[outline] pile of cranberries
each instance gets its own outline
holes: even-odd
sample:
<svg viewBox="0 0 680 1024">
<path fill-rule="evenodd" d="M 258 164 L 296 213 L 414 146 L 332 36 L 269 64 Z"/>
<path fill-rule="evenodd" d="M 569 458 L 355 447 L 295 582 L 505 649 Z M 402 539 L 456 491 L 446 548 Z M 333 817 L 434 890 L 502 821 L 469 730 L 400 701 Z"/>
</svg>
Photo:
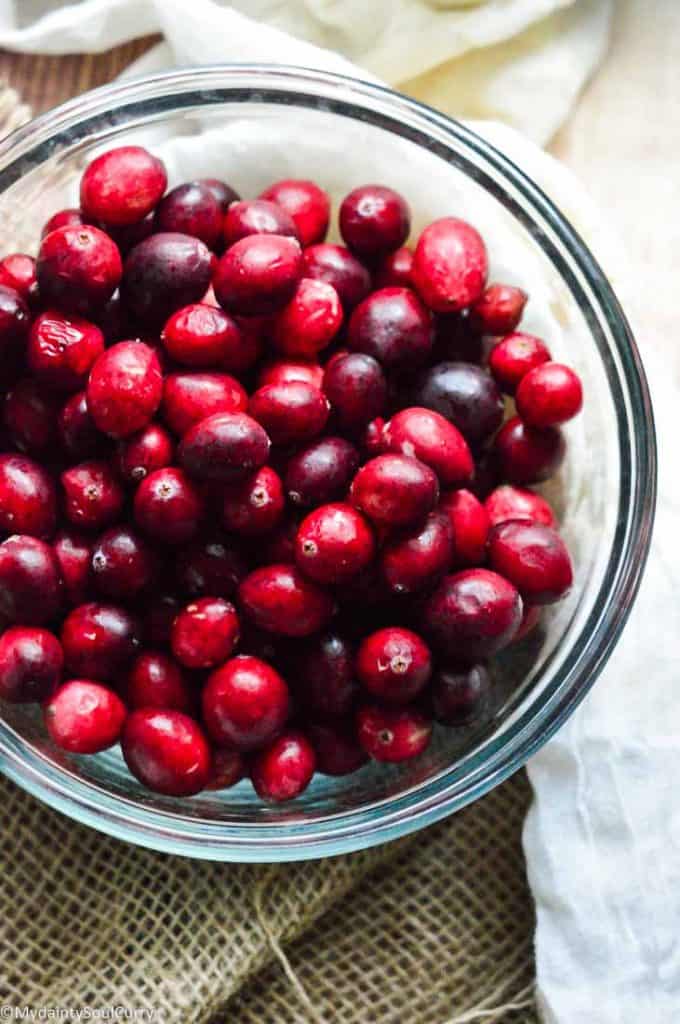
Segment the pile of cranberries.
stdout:
<svg viewBox="0 0 680 1024">
<path fill-rule="evenodd" d="M 388 187 L 369 185 L 351 190 L 338 210 L 343 245 L 326 243 L 330 197 L 311 180 L 282 180 L 247 201 L 216 178 L 190 182 L 168 191 L 164 164 L 141 147 L 110 149 L 88 165 L 80 185 L 80 208 L 57 211 L 45 225 L 37 259 L 15 253 L 0 261 L 0 378 L 4 388 L 0 467 L 0 698 L 12 702 L 41 702 L 47 732 L 57 746 L 82 755 L 120 743 L 129 771 L 149 789 L 178 797 L 231 786 L 246 775 L 265 801 L 298 797 L 316 772 L 342 776 L 369 759 L 396 763 L 423 753 L 436 721 L 455 728 L 476 721 L 490 702 L 489 658 L 536 626 L 542 605 L 559 600 L 572 584 L 572 566 L 549 503 L 528 487 L 556 472 L 566 449 L 560 426 L 582 407 L 581 383 L 571 368 L 553 361 L 543 340 L 517 330 L 528 297 L 519 287 L 487 283 L 487 251 L 476 228 L 454 216 L 436 220 L 409 248 L 410 210 L 404 198 Z M 506 395 L 517 412 L 505 419 Z"/>
</svg>

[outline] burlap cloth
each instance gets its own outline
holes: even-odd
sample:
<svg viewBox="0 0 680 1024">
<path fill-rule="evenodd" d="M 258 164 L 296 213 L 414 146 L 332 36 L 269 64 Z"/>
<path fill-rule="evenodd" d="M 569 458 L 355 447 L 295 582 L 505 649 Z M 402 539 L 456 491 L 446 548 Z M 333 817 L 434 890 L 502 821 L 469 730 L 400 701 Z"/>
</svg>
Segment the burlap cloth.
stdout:
<svg viewBox="0 0 680 1024">
<path fill-rule="evenodd" d="M 4 779 L 0 779 L 0 1005 L 78 1009 L 118 1006 L 156 1011 L 154 1019 L 165 1024 L 336 1024 L 462 1024 L 481 1020 L 495 1024 L 532 1024 L 537 1020 L 533 998 L 533 913 L 521 848 L 521 829 L 530 794 L 526 777 L 522 771 L 486 797 L 445 822 L 392 845 L 320 862 L 267 866 L 216 864 L 178 858 L 133 847 L 78 825 L 46 807 Z M 0 88 L 1 133 L 27 119 L 28 111 L 15 92 Z"/>
</svg>

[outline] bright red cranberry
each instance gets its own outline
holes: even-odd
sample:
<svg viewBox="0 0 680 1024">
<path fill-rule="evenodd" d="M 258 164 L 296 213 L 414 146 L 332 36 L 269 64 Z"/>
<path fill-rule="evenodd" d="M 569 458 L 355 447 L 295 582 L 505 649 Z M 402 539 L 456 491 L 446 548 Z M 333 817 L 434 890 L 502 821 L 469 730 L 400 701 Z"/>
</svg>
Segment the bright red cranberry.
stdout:
<svg viewBox="0 0 680 1024">
<path fill-rule="evenodd" d="M 0 615 L 10 622 L 28 625 L 41 625 L 54 617 L 60 607 L 63 588 L 58 563 L 51 547 L 43 541 L 28 535 L 14 534 L 0 544 Z"/>
<path fill-rule="evenodd" d="M 140 484 L 134 497 L 134 518 L 139 527 L 152 538 L 168 544 L 181 545 L 192 539 L 198 531 L 204 512 L 204 501 L 195 486 L 182 470 L 172 467 L 165 467 L 149 474 Z"/>
<path fill-rule="evenodd" d="M 358 741 L 353 721 L 348 719 L 325 722 L 308 723 L 306 727 L 307 733 L 316 755 L 316 770 L 323 774 L 333 776 L 342 776 L 350 774 L 359 769 L 369 759 Z"/>
<path fill-rule="evenodd" d="M 224 239 L 227 246 L 231 246 L 243 238 L 255 235 L 264 235 L 289 236 L 297 239 L 298 234 L 294 220 L 284 208 L 269 200 L 261 198 L 253 200 L 243 200 L 231 203 L 227 210 L 223 225 Z"/>
<path fill-rule="evenodd" d="M 559 428 L 548 428 L 544 430 L 536 430 L 525 425 L 519 417 L 514 417 L 506 422 L 495 438 L 493 448 L 501 477 L 514 485 L 523 485 L 543 482 L 557 472 L 564 458 L 566 447 L 564 437 Z"/>
<path fill-rule="evenodd" d="M 33 323 L 28 339 L 27 356 L 30 369 L 46 386 L 62 391 L 73 391 L 84 387 L 92 367 L 104 350 L 104 336 L 97 326 L 79 317 L 73 316 L 67 317 L 57 311 L 49 311 L 39 315 Z"/>
<path fill-rule="evenodd" d="M 145 602 L 144 627 L 144 637 L 147 646 L 153 649 L 169 648 L 170 642 L 170 636 L 172 624 L 181 607 L 180 602 L 172 594 L 159 594 Z"/>
<path fill-rule="evenodd" d="M 264 235 L 258 234 L 243 238 L 232 246 L 220 260 L 213 278 L 213 287 L 218 303 L 230 313 L 243 316 L 266 315 L 283 309 L 291 299 L 302 276 L 302 251 L 296 239 L 279 235 Z"/>
<path fill-rule="evenodd" d="M 220 204 L 223 213 L 225 214 L 230 204 L 240 199 L 239 194 L 229 185 L 220 179 L 212 178 L 199 179 L 199 183 L 208 187 Z"/>
<path fill-rule="evenodd" d="M 193 602 L 180 611 L 173 623 L 171 631 L 171 646 L 174 657 L 184 666 L 191 669 L 204 669 L 213 668 L 230 657 L 239 639 L 239 621 L 234 606 L 224 599 L 215 597 L 202 597 Z"/>
<path fill-rule="evenodd" d="M 240 751 L 255 750 L 270 742 L 285 725 L 290 713 L 290 695 L 286 684 L 274 667 L 259 659 L 245 654 L 231 659 L 209 676 L 202 695 L 203 718 L 208 732 L 215 743 L 228 745 Z"/>
<path fill-rule="evenodd" d="M 223 363 L 240 343 L 236 336 L 240 333 L 237 323 L 219 308 L 203 304 L 194 304 L 176 311 L 166 323 L 162 335 L 162 342 L 170 357 L 177 362 L 191 367 L 208 367 Z"/>
<path fill-rule="evenodd" d="M 404 454 L 417 459 L 429 466 L 436 472 L 443 486 L 449 486 L 466 482 L 473 478 L 474 464 L 468 445 L 460 431 L 440 414 L 425 408 L 411 407 L 396 413 L 385 425 L 382 438 L 385 451 Z"/>
<path fill-rule="evenodd" d="M 255 756 L 250 766 L 250 777 L 256 792 L 261 799 L 277 803 L 295 799 L 307 788 L 314 774 L 316 761 L 314 749 L 305 735 L 299 731 L 290 731 L 278 737 L 264 750 Z"/>
<path fill-rule="evenodd" d="M 375 555 L 375 542 L 372 531 L 364 518 L 352 506 L 342 503 L 322 505 L 310 513 L 302 522 L 298 531 L 295 548 L 295 558 L 298 566 L 307 576 L 320 583 L 343 583 L 355 576 L 369 565 Z"/>
<path fill-rule="evenodd" d="M 125 260 L 121 285 L 121 295 L 129 310 L 144 323 L 159 328 L 176 310 L 201 300 L 209 286 L 213 267 L 213 257 L 207 246 L 197 238 L 176 232 L 163 232 L 152 235 L 134 247 Z"/>
<path fill-rule="evenodd" d="M 560 599 L 569 591 L 573 582 L 573 572 L 569 553 L 563 541 L 555 530 L 542 524 L 520 521 L 509 521 L 501 523 L 492 529 L 489 539 L 489 559 L 491 567 L 510 581 L 519 591 L 524 599 L 532 605 L 551 603 Z"/>
<path fill-rule="evenodd" d="M 335 288 L 345 312 L 349 312 L 367 296 L 371 289 L 371 278 L 368 269 L 347 249 L 342 246 L 323 243 L 306 248 L 303 255 L 305 277 L 323 281 L 331 285 Z"/>
<path fill-rule="evenodd" d="M 415 708 L 383 707 L 376 705 L 367 705 L 360 710 L 357 717 L 357 733 L 359 742 L 369 757 L 380 762 L 397 763 L 419 756 L 428 747 L 432 733 L 432 723 L 424 714 Z"/>
<path fill-rule="evenodd" d="M 439 505 L 439 510 L 447 515 L 451 527 L 452 543 L 452 564 L 456 567 L 479 566 L 485 561 L 487 540 L 490 527 L 490 521 L 487 509 L 471 491 L 464 489 L 458 489 L 442 495 Z"/>
<path fill-rule="evenodd" d="M 476 302 L 482 296 L 488 271 L 488 259 L 484 241 L 474 227 L 462 220 L 452 217 L 447 217 L 435 221 L 422 232 L 415 249 L 412 273 L 414 286 L 427 306 L 438 313 L 455 312 Z"/>
<path fill-rule="evenodd" d="M 407 239 L 410 229 L 410 209 L 405 199 L 396 191 L 380 185 L 367 185 L 356 188 L 343 199 L 339 212 L 339 225 L 341 234 L 348 247 L 360 257 L 375 260 L 400 247 Z"/>
<path fill-rule="evenodd" d="M 115 438 L 126 437 L 139 431 L 149 423 L 161 401 L 163 389 L 162 373 L 157 355 L 149 345 L 135 341 L 124 341 L 108 349 L 97 360 L 91 371 L 87 387 L 88 409 L 98 428 L 105 433 Z"/>
<path fill-rule="evenodd" d="M 258 469 L 267 461 L 270 445 L 268 434 L 254 418 L 244 413 L 217 413 L 195 423 L 184 435 L 178 449 L 178 455 L 181 466 L 193 477 L 207 481 L 230 482 L 244 478 Z"/>
<path fill-rule="evenodd" d="M 382 572 L 391 591 L 396 594 L 407 594 L 420 591 L 436 583 L 452 566 L 453 554 L 452 530 L 447 516 L 436 511 L 429 515 L 423 523 L 390 537 L 384 546 L 381 556 Z"/>
<path fill-rule="evenodd" d="M 257 386 L 262 388 L 269 384 L 287 384 L 294 380 L 300 381 L 304 384 L 310 384 L 312 387 L 322 389 L 324 369 L 317 363 L 302 359 L 276 359 L 271 362 L 264 364 L 257 376 Z"/>
<path fill-rule="evenodd" d="M 583 401 L 583 395 L 581 382 L 577 374 L 567 366 L 554 362 L 546 362 L 529 371 L 522 379 L 517 389 L 516 396 L 517 411 L 526 425 L 539 429 L 556 426 L 566 422 L 576 416 L 581 409 Z"/>
<path fill-rule="evenodd" d="M 476 327 L 481 333 L 489 335 L 507 335 L 516 330 L 521 319 L 528 297 L 527 293 L 518 287 L 497 283 L 488 286 L 472 307 L 471 314 Z"/>
<path fill-rule="evenodd" d="M 291 678 L 294 683 L 296 698 L 307 714 L 321 718 L 345 716 L 351 711 L 358 693 L 358 686 L 354 669 L 354 650 L 346 637 L 334 631 L 330 631 L 311 638 L 297 647 L 293 656 Z"/>
<path fill-rule="evenodd" d="M 268 466 L 263 466 L 255 474 L 243 481 L 229 485 L 224 489 L 223 510 L 223 524 L 229 530 L 245 536 L 257 536 L 270 531 L 281 521 L 284 512 L 285 500 L 282 482 L 278 474 Z"/>
<path fill-rule="evenodd" d="M 517 643 L 523 639 L 537 627 L 541 618 L 542 608 L 537 605 L 531 605 L 524 603 L 522 620 L 512 642 L 513 644 Z"/>
<path fill-rule="evenodd" d="M 168 425 L 178 436 L 182 436 L 195 424 L 217 413 L 233 413 L 246 411 L 248 400 L 247 393 L 235 378 L 223 373 L 195 372 L 169 373 L 164 380 L 161 414 Z"/>
<path fill-rule="evenodd" d="M 388 370 L 397 369 L 408 370 L 423 364 L 431 353 L 433 342 L 433 330 L 431 316 L 416 294 L 408 288 L 388 287 L 374 292 L 361 302 L 352 313 L 348 329 L 348 344 L 351 349 L 371 355 Z"/>
<path fill-rule="evenodd" d="M 556 526 L 556 517 L 548 501 L 540 495 L 527 489 L 508 485 L 500 485 L 485 500 L 484 504 L 492 527 L 507 520 L 526 520 L 551 527 Z"/>
<path fill-rule="evenodd" d="M 374 274 L 374 286 L 379 289 L 387 287 L 412 287 L 411 274 L 413 263 L 413 251 L 407 247 L 402 247 L 384 257 Z"/>
<path fill-rule="evenodd" d="M 434 673 L 431 688 L 431 702 L 434 719 L 447 726 L 461 726 L 470 724 L 480 718 L 488 708 L 492 682 L 489 672 L 484 663 L 480 662 L 472 665 L 457 664 L 453 663 L 439 668 Z"/>
<path fill-rule="evenodd" d="M 78 391 L 67 400 L 60 410 L 57 420 L 57 429 L 63 450 L 70 461 L 82 461 L 105 454 L 108 446 L 108 440 L 97 428 L 89 412 L 86 391 Z"/>
<path fill-rule="evenodd" d="M 246 760 L 242 754 L 228 747 L 212 749 L 212 764 L 210 778 L 205 788 L 211 791 L 216 791 L 231 788 L 246 776 Z"/>
<path fill-rule="evenodd" d="M 239 589 L 240 606 L 257 627 L 273 633 L 294 637 L 308 636 L 322 629 L 330 619 L 334 609 L 333 601 L 329 594 L 315 583 L 306 579 L 295 566 L 284 564 L 273 564 L 254 570 L 241 583 Z"/>
<path fill-rule="evenodd" d="M 92 577 L 95 587 L 103 596 L 115 599 L 126 599 L 134 597 L 151 586 L 156 573 L 156 563 L 146 543 L 129 528 L 123 526 L 111 528 L 99 537 L 92 551 Z"/>
<path fill-rule="evenodd" d="M 75 675 L 115 682 L 139 649 L 141 641 L 139 625 L 135 617 L 122 607 L 95 602 L 91 602 L 79 606 L 72 610 L 63 622 L 61 629 L 61 639 L 66 667 Z"/>
<path fill-rule="evenodd" d="M 190 712 L 194 703 L 192 693 L 177 664 L 169 656 L 153 651 L 148 651 L 138 656 L 133 662 L 126 680 L 124 690 L 125 702 L 131 710 L 141 708 L 172 709 L 184 712 Z"/>
<path fill-rule="evenodd" d="M 359 648 L 357 658 L 357 674 L 362 685 L 374 696 L 392 703 L 402 704 L 410 702 L 424 689 L 432 673 L 432 663 L 429 648 L 419 636 L 410 630 L 396 627 L 388 627 L 372 634 L 364 639 Z"/>
<path fill-rule="evenodd" d="M 346 494 L 352 479 L 359 467 L 359 454 L 354 446 L 342 438 L 330 436 L 316 440 L 293 456 L 287 464 L 285 479 L 285 489 L 289 499 L 295 505 L 305 507 L 319 506 L 340 498 Z"/>
<path fill-rule="evenodd" d="M 385 410 L 387 399 L 387 383 L 379 362 L 370 355 L 360 352 L 353 352 L 338 356 L 331 360 L 326 368 L 323 384 L 323 389 L 333 409 L 340 428 L 354 432 L 360 432 L 368 422 L 381 415 Z"/>
<path fill-rule="evenodd" d="M 65 208 L 54 213 L 46 222 L 41 230 L 41 239 L 51 232 L 60 228 L 67 226 L 79 226 L 85 224 L 81 210 L 78 208 Z"/>
<path fill-rule="evenodd" d="M 448 656 L 468 661 L 491 656 L 509 643 L 519 627 L 522 615 L 522 601 L 515 586 L 497 573 L 486 569 L 474 568 L 445 577 L 436 590 L 427 600 L 422 609 L 422 630 L 437 649 Z"/>
<path fill-rule="evenodd" d="M 33 305 L 37 299 L 37 289 L 36 262 L 34 258 L 26 254 L 20 253 L 12 253 L 0 260 L 0 284 L 16 290 L 19 294 L 29 305 Z"/>
<path fill-rule="evenodd" d="M 175 563 L 175 578 L 182 592 L 194 597 L 210 596 L 215 594 L 230 598 L 235 595 L 240 582 L 247 574 L 247 565 L 243 555 L 235 543 L 218 537 L 209 537 L 193 544 L 178 553 Z"/>
<path fill-rule="evenodd" d="M 91 595 L 92 585 L 92 543 L 91 539 L 73 530 L 67 529 L 59 532 L 55 537 L 52 545 L 59 567 L 66 597 L 69 607 L 86 602 Z"/>
<path fill-rule="evenodd" d="M 385 454 L 369 461 L 356 474 L 350 490 L 352 503 L 372 521 L 379 526 L 387 527 L 408 526 L 423 518 L 436 504 L 439 494 L 437 478 L 432 469 L 414 458 L 395 454 Z"/>
<path fill-rule="evenodd" d="M 437 412 L 456 426 L 471 444 L 482 442 L 497 430 L 502 423 L 504 411 L 503 399 L 496 384 L 482 368 L 462 362 L 443 362 L 429 368 L 418 377 L 411 392 L 412 400 L 416 403 Z"/>
<path fill-rule="evenodd" d="M 115 522 L 119 517 L 124 503 L 124 494 L 109 464 L 103 461 L 92 460 L 83 462 L 64 471 L 60 478 L 65 497 L 64 509 L 67 519 L 76 527 L 87 529 L 101 529 Z"/>
<path fill-rule="evenodd" d="M 50 631 L 37 627 L 20 626 L 7 629 L 0 636 L 0 698 L 13 703 L 41 702 L 52 695 L 60 680 L 63 664 L 63 653 L 59 641 Z"/>
<path fill-rule="evenodd" d="M 489 354 L 489 368 L 498 385 L 505 393 L 513 395 L 522 379 L 529 371 L 551 359 L 550 351 L 542 340 L 532 335 L 524 333 L 512 333 L 497 343 Z"/>
<path fill-rule="evenodd" d="M 3 411 L 4 422 L 13 445 L 21 451 L 31 455 L 49 455 L 54 449 L 56 442 L 57 411 L 58 407 L 54 396 L 47 392 L 32 378 L 24 378 L 13 385 L 5 395 Z"/>
<path fill-rule="evenodd" d="M 37 259 L 36 274 L 41 301 L 70 313 L 83 316 L 93 315 L 102 310 L 119 284 L 122 276 L 122 263 L 120 253 L 116 245 L 106 233 L 93 226 L 83 225 L 79 226 L 66 226 L 53 231 L 42 240 Z"/>
<path fill-rule="evenodd" d="M 118 742 L 127 712 L 125 706 L 116 693 L 99 683 L 85 679 L 72 679 L 65 683 L 48 699 L 43 708 L 45 726 L 52 741 L 61 748 L 78 754 L 94 754 L 109 748 Z"/>
<path fill-rule="evenodd" d="M 152 472 L 170 465 L 173 459 L 174 447 L 171 437 L 165 429 L 156 423 L 150 423 L 138 433 L 120 442 L 117 453 L 116 464 L 121 477 L 128 483 L 138 483 Z"/>
<path fill-rule="evenodd" d="M 165 191 L 167 178 L 163 163 L 142 147 L 134 146 L 123 146 L 109 150 L 93 160 L 86 169 L 82 177 L 80 187 L 80 205 L 85 217 L 112 225 L 127 225 L 142 220 L 156 205 Z"/>
<path fill-rule="evenodd" d="M 30 314 L 27 304 L 17 291 L 0 284 L 0 374 L 3 381 L 15 378 L 23 363 L 25 341 L 28 333 L 31 320 Z"/>
<path fill-rule="evenodd" d="M 53 481 L 43 467 L 26 456 L 15 454 L 0 454 L 0 529 L 8 533 L 28 534 L 40 538 L 47 538 L 54 532 L 56 521 L 56 496 Z"/>
<path fill-rule="evenodd" d="M 325 282 L 311 278 L 303 278 L 299 282 L 292 298 L 276 317 L 273 326 L 272 340 L 277 349 L 286 356 L 314 358 L 319 351 L 327 346 L 340 328 L 343 317 L 342 307 L 337 293 L 333 287 Z"/>
<path fill-rule="evenodd" d="M 196 181 L 180 185 L 168 192 L 160 201 L 155 211 L 154 226 L 156 231 L 165 232 L 177 232 L 196 237 L 213 250 L 221 241 L 223 216 L 221 204 L 207 184 Z"/>
<path fill-rule="evenodd" d="M 257 390 L 251 397 L 249 404 L 250 415 L 264 428 L 274 444 L 301 443 L 312 439 L 322 432 L 328 419 L 330 408 L 327 399 L 320 390 L 302 382 L 292 381 L 284 384 L 268 385 Z"/>
<path fill-rule="evenodd" d="M 330 215 L 330 199 L 327 193 L 311 180 L 285 179 L 275 183 L 262 192 L 260 198 L 271 201 L 288 213 L 293 220 L 299 240 L 304 247 L 322 242 L 327 233 Z"/>
<path fill-rule="evenodd" d="M 211 777 L 212 770 L 210 748 L 202 729 L 192 718 L 178 710 L 141 708 L 131 712 L 126 720 L 121 738 L 121 747 L 124 759 L 132 775 L 150 790 L 171 796 L 184 797 L 193 795 L 205 788 Z"/>
</svg>

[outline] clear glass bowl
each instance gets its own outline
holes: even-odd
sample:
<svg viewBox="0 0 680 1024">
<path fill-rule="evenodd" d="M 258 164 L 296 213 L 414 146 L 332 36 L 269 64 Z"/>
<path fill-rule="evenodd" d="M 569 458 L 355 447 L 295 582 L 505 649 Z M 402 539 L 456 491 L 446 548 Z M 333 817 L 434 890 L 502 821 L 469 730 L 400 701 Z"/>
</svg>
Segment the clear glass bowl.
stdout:
<svg viewBox="0 0 680 1024">
<path fill-rule="evenodd" d="M 345 779 L 317 777 L 308 791 L 290 806 L 261 805 L 247 781 L 232 790 L 181 801 L 151 794 L 130 777 L 117 750 L 89 758 L 65 755 L 47 742 L 35 708 L 5 706 L 0 724 L 0 768 L 21 786 L 71 817 L 116 836 L 157 849 L 216 860 L 277 861 L 317 857 L 363 848 L 421 828 L 465 806 L 518 769 L 560 726 L 588 691 L 610 654 L 633 602 L 649 543 L 655 497 L 655 446 L 650 400 L 634 340 L 607 279 L 580 238 L 541 191 L 501 153 L 465 127 L 395 93 L 359 81 L 311 71 L 278 67 L 232 65 L 186 70 L 113 85 L 91 92 L 34 120 L 0 143 L 0 210 L 4 249 L 34 248 L 42 222 L 59 206 L 74 204 L 80 170 L 97 150 L 132 140 L 163 151 L 174 183 L 188 176 L 223 176 L 245 195 L 253 195 L 274 178 L 315 175 L 336 199 L 357 184 L 377 179 L 405 191 L 414 208 L 414 230 L 433 217 L 452 213 L 467 217 L 483 229 L 491 250 L 493 277 L 522 284 L 532 293 L 525 328 L 547 336 L 554 354 L 576 365 L 586 383 L 584 414 L 569 429 L 569 455 L 550 496 L 559 504 L 576 567 L 576 585 L 568 600 L 553 608 L 544 628 L 498 660 L 498 697 L 491 720 L 478 729 L 439 731 L 430 750 L 415 762 L 389 769 L 372 765 Z"/>
</svg>

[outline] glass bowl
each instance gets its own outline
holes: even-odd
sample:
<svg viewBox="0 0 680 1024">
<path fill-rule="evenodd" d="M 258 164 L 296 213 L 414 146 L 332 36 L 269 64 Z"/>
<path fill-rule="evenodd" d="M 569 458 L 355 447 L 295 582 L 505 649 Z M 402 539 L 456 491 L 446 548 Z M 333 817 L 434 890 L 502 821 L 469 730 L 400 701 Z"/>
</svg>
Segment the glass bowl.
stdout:
<svg viewBox="0 0 680 1024">
<path fill-rule="evenodd" d="M 524 327 L 548 338 L 554 356 L 575 365 L 586 384 L 584 414 L 567 429 L 570 453 L 549 495 L 559 507 L 575 563 L 576 584 L 568 599 L 551 609 L 542 628 L 500 658 L 496 664 L 497 694 L 490 718 L 477 728 L 437 731 L 430 750 L 414 762 L 390 768 L 373 765 L 342 779 L 317 776 L 307 792 L 289 805 L 269 806 L 258 801 L 247 781 L 228 791 L 181 800 L 150 794 L 128 775 L 118 749 L 88 759 L 59 752 L 45 738 L 37 708 L 5 705 L 0 724 L 0 766 L 7 775 L 36 796 L 74 818 L 113 835 L 160 850 L 216 860 L 279 861 L 318 857 L 363 848 L 417 830 L 463 807 L 513 773 L 555 732 L 586 694 L 608 658 L 634 601 L 650 538 L 655 497 L 655 451 L 652 412 L 644 375 L 630 329 L 607 279 L 578 235 L 541 191 L 499 151 L 465 127 L 405 97 L 360 81 L 314 71 L 282 67 L 230 65 L 186 70 L 118 83 L 86 94 L 34 120 L 0 143 L 0 206 L 4 250 L 34 249 L 41 225 L 56 208 L 75 204 L 79 174 L 94 152 L 132 140 L 163 152 L 173 183 L 195 176 L 222 176 L 245 195 L 254 195 L 273 179 L 290 176 L 315 177 L 337 198 L 358 184 L 377 180 L 402 190 L 414 207 L 414 233 L 431 218 L 449 214 L 465 216 L 481 228 L 489 244 L 493 278 L 522 284 L 531 294 Z"/>
</svg>

